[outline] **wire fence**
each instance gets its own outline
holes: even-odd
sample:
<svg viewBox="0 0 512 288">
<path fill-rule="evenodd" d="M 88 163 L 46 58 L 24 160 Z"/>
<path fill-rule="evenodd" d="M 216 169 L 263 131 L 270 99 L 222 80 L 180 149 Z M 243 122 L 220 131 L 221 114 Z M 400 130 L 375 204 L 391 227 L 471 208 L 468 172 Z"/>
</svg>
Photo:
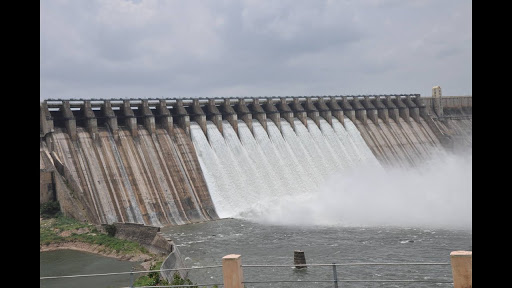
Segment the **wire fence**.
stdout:
<svg viewBox="0 0 512 288">
<path fill-rule="evenodd" d="M 346 282 L 371 283 L 419 283 L 442 284 L 453 284 L 453 280 L 433 279 L 349 279 L 339 278 L 337 267 L 358 266 L 417 266 L 450 265 L 450 263 L 370 263 L 366 263 L 341 263 L 319 264 L 305 264 L 283 265 L 241 265 L 241 269 L 262 268 L 288 268 L 303 269 L 309 267 L 326 267 L 332 269 L 332 276 L 327 279 L 267 279 L 259 281 L 256 279 L 247 279 L 250 280 L 241 282 L 247 287 L 247 284 L 295 283 L 332 283 L 334 288 L 338 288 L 340 283 Z M 97 277 L 115 275 L 130 275 L 130 286 L 119 288 L 125 288 L 134 287 L 134 276 L 137 274 L 142 274 L 154 272 L 188 270 L 196 270 L 218 268 L 222 268 L 222 265 L 209 266 L 174 269 L 168 269 L 135 271 L 89 274 L 75 275 L 53 276 L 40 277 L 40 281 L 51 279 L 76 278 L 83 277 Z M 200 283 L 196 284 L 189 284 L 158 286 L 136 286 L 145 288 L 156 287 L 223 287 L 225 283 Z"/>
<path fill-rule="evenodd" d="M 441 280 L 399 279 L 339 279 L 338 274 L 337 267 L 344 266 L 342 267 L 353 266 L 394 266 L 398 265 L 402 266 L 413 265 L 450 265 L 450 263 L 337 263 L 333 263 L 329 264 L 296 264 L 293 266 L 297 268 L 306 267 L 328 267 L 332 268 L 332 278 L 326 279 L 288 280 L 274 279 L 276 280 L 254 281 L 244 281 L 243 284 L 282 283 L 332 283 L 334 288 L 339 288 L 338 284 L 344 282 L 377 283 L 384 283 L 388 282 L 401 283 L 420 283 L 443 284 L 453 284 L 453 281 Z M 242 265 L 242 267 L 265 267 L 269 268 L 280 267 L 290 267 L 290 265 Z"/>
</svg>

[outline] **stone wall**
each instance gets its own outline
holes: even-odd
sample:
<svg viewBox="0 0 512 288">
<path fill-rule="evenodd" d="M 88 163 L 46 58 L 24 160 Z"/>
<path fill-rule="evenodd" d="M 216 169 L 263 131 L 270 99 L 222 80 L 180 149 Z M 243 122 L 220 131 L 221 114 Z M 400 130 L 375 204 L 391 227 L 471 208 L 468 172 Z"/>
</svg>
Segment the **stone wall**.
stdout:
<svg viewBox="0 0 512 288">
<path fill-rule="evenodd" d="M 40 204 L 46 203 L 46 202 L 55 200 L 54 193 L 54 186 L 53 182 L 52 177 L 53 172 L 49 171 L 40 170 Z"/>
<path fill-rule="evenodd" d="M 116 227 L 115 237 L 121 239 L 132 241 L 134 241 L 138 243 L 153 253 L 163 256 L 167 255 L 173 251 L 174 246 L 171 240 L 163 235 L 160 231 L 160 227 L 150 226 L 145 225 L 136 223 L 119 223 L 118 222 L 111 224 Z M 104 232 L 107 224 L 103 224 L 101 228 Z"/>
<path fill-rule="evenodd" d="M 175 247 L 174 251 L 170 253 L 164 261 L 161 266 L 161 269 L 177 269 L 175 270 L 170 270 L 162 271 L 161 270 L 160 275 L 169 282 L 172 282 L 174 277 L 174 273 L 178 272 L 183 279 L 187 278 L 188 274 L 188 270 L 185 270 L 181 268 L 186 268 L 183 261 L 180 253 L 177 247 Z"/>
</svg>

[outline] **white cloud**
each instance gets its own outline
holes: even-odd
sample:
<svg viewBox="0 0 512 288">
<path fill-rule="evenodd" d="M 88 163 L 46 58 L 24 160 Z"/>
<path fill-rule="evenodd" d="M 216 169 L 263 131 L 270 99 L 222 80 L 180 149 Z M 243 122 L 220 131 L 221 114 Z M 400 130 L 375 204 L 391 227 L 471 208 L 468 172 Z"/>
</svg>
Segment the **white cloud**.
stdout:
<svg viewBox="0 0 512 288">
<path fill-rule="evenodd" d="M 136 1 L 114 0 L 76 1 L 46 0 L 41 2 L 41 26 L 40 99 L 51 98 L 89 97 L 138 97 L 142 94 L 157 97 L 229 96 L 288 95 L 418 93 L 429 96 L 432 86 L 441 85 L 446 95 L 471 94 L 472 10 L 470 1 L 299 1 L 177 1 L 143 0 Z"/>
</svg>

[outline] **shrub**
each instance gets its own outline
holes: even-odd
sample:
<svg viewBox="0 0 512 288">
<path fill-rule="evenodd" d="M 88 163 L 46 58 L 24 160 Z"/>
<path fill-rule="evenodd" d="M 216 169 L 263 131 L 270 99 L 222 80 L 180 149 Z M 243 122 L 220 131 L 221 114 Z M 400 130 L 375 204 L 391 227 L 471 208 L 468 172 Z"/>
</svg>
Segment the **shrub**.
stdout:
<svg viewBox="0 0 512 288">
<path fill-rule="evenodd" d="M 114 237 L 116 233 L 116 226 L 112 224 L 109 224 L 105 226 L 105 229 L 108 235 L 112 237 Z"/>
<path fill-rule="evenodd" d="M 182 278 L 178 272 L 175 272 L 173 276 L 173 280 L 171 283 L 171 285 L 193 285 L 192 281 L 190 279 L 186 278 Z M 197 286 L 193 286 L 193 288 L 197 288 Z"/>
<path fill-rule="evenodd" d="M 161 279 L 160 277 L 160 273 L 155 271 L 156 272 L 149 272 L 147 275 L 137 278 L 134 284 L 134 286 L 142 286 L 169 285 L 169 284 L 165 279 Z M 150 270 L 160 270 L 162 262 L 158 262 L 150 267 Z"/>
<path fill-rule="evenodd" d="M 46 219 L 56 217 L 60 212 L 60 205 L 58 201 L 49 201 L 40 205 L 40 216 Z"/>
</svg>

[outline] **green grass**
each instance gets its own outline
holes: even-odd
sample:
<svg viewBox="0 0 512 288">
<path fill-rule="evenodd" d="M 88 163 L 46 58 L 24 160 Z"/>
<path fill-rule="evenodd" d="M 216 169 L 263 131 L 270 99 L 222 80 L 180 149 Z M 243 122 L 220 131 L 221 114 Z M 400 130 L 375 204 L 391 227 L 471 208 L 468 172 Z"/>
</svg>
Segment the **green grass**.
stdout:
<svg viewBox="0 0 512 288">
<path fill-rule="evenodd" d="M 94 225 L 80 222 L 72 218 L 64 217 L 59 212 L 55 218 L 47 218 L 43 217 L 40 222 L 40 245 L 48 245 L 54 243 L 79 242 L 102 246 L 104 252 L 115 251 L 124 254 L 136 254 L 141 253 L 149 255 L 154 259 L 158 257 L 136 242 L 116 238 L 105 233 L 99 232 Z M 172 285 L 184 285 L 182 284 L 194 285 L 189 279 L 182 279 L 179 273 L 175 273 L 173 281 L 170 283 L 161 277 L 159 272 L 151 272 L 140 277 L 135 280 L 134 285 L 138 287 L 143 286 Z M 152 265 L 150 270 L 160 270 L 163 261 L 159 261 Z M 68 231 L 69 236 L 61 236 L 60 233 Z M 84 233 L 78 234 L 79 229 L 88 231 Z"/>
<path fill-rule="evenodd" d="M 97 230 L 94 225 L 80 222 L 74 219 L 62 216 L 55 217 L 57 218 L 43 219 L 40 223 L 40 245 L 48 245 L 53 243 L 76 242 L 81 242 L 96 245 L 101 245 L 104 252 L 113 251 L 125 254 L 136 254 L 141 253 L 146 254 L 150 254 L 148 250 L 136 242 L 116 238 L 108 235 Z M 82 234 L 78 234 L 78 229 L 83 228 L 88 229 L 88 232 Z M 61 236 L 60 234 L 65 231 L 70 231 L 72 235 L 66 236 Z"/>
<path fill-rule="evenodd" d="M 164 279 L 160 278 L 160 273 L 158 272 L 151 272 L 146 275 L 141 276 L 136 279 L 134 283 L 134 287 L 148 286 L 165 285 L 169 285 L 168 281 Z M 150 270 L 160 270 L 162 265 L 163 261 L 161 261 L 156 263 L 150 267 Z"/>
<path fill-rule="evenodd" d="M 178 272 L 175 272 L 173 276 L 173 280 L 170 284 L 167 280 L 160 278 L 159 272 L 151 272 L 146 275 L 140 277 L 135 280 L 134 285 L 135 287 L 148 286 L 155 286 L 178 285 L 194 285 L 190 279 L 186 278 L 182 278 Z M 151 266 L 150 270 L 161 270 L 162 261 L 155 264 L 155 265 Z M 191 288 L 200 288 L 197 286 L 191 286 Z M 215 284 L 213 288 L 218 288 Z"/>
</svg>

